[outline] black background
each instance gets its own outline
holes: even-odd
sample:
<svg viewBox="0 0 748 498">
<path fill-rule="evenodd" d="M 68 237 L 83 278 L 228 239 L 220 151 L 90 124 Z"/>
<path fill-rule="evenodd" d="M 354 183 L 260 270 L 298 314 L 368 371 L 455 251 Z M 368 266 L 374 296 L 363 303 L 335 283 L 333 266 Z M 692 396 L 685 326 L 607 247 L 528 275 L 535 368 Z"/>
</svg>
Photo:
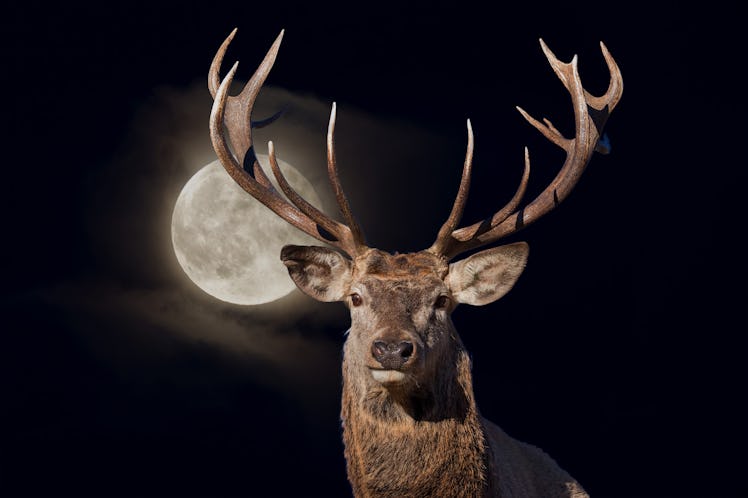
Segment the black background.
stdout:
<svg viewBox="0 0 748 498">
<path fill-rule="evenodd" d="M 745 266 L 744 262 L 745 110 L 737 8 L 712 3 L 631 5 L 616 2 L 491 5 L 429 2 L 345 4 L 244 1 L 190 4 L 38 5 L 28 2 L 2 7 L 3 142 L 3 312 L 0 405 L 0 495 L 97 496 L 348 496 L 338 418 L 339 365 L 333 363 L 301 404 L 279 389 L 256 383 L 240 363 L 208 345 L 154 337 L 159 353 L 149 363 L 114 367 L 89 349 L 76 330 L 88 319 L 62 306 L 45 306 L 36 293 L 61 283 L 93 278 L 105 268 L 87 222 L 98 168 L 120 154 L 137 110 L 159 87 L 186 87 L 204 78 L 215 49 L 234 26 L 241 28 L 231 52 L 246 75 L 283 27 L 287 34 L 269 83 L 445 135 L 444 164 L 412 164 L 412 169 L 393 171 L 383 161 L 380 175 L 393 186 L 371 198 L 409 207 L 429 219 L 423 226 L 378 217 L 374 208 L 362 219 L 372 245 L 403 252 L 426 247 L 450 207 L 414 204 L 412 190 L 442 188 L 447 200 L 456 187 L 464 146 L 464 119 L 471 118 L 476 134 L 476 176 L 465 220 L 476 220 L 495 210 L 513 189 L 524 143 L 530 145 L 535 166 L 530 195 L 552 177 L 562 157 L 514 112 L 516 104 L 568 131 L 572 108 L 536 43 L 541 36 L 563 61 L 578 52 L 583 81 L 592 94 L 604 91 L 608 77 L 597 43 L 603 39 L 622 68 L 626 91 L 607 128 L 613 144 L 612 155 L 594 157 L 583 179 L 563 206 L 517 236 L 533 247 L 529 267 L 513 292 L 497 304 L 477 309 L 460 308 L 453 318 L 474 358 L 475 391 L 483 413 L 516 437 L 544 447 L 595 496 L 747 496 Z M 342 309 L 323 324 L 309 325 L 309 339 L 342 344 L 347 319 Z M 159 279 L 113 272 L 124 288 L 147 288 Z M 102 315 L 95 325 L 124 333 L 139 326 Z M 361 141 L 361 154 L 386 153 L 387 144 Z"/>
</svg>

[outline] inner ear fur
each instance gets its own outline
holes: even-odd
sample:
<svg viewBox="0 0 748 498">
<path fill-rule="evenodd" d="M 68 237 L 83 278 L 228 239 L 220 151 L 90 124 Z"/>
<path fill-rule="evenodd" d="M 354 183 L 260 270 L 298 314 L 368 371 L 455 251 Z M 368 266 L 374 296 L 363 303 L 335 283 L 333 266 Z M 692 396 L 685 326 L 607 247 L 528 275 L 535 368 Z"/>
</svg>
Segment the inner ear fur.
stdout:
<svg viewBox="0 0 748 498">
<path fill-rule="evenodd" d="M 504 296 L 513 286 L 518 279 L 525 267 L 530 247 L 524 241 L 488 249 L 480 252 L 450 265 L 446 283 L 455 300 L 460 303 L 479 306 L 491 303 Z"/>
<path fill-rule="evenodd" d="M 351 279 L 351 261 L 339 253 L 328 248 L 316 246 L 303 246 L 287 245 L 282 248 L 280 259 L 286 266 L 290 276 L 300 290 L 317 300 L 325 302 L 339 301 L 344 299 L 347 295 Z"/>
</svg>

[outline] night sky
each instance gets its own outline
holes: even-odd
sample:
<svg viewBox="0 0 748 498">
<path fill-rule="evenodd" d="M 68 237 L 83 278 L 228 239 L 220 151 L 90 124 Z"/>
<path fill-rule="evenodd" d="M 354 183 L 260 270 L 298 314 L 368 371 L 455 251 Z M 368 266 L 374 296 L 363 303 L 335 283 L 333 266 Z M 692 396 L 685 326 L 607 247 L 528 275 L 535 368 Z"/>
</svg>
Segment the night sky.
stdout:
<svg viewBox="0 0 748 498">
<path fill-rule="evenodd" d="M 214 52 L 233 27 L 240 28 L 226 61 L 241 60 L 239 76 L 247 79 L 282 28 L 287 32 L 261 102 L 265 113 L 286 105 L 288 113 L 257 136 L 276 140 L 280 157 L 324 169 L 324 120 L 333 100 L 338 104 L 338 165 L 370 244 L 389 251 L 417 251 L 430 245 L 452 204 L 464 156 L 466 119 L 471 118 L 476 138 L 473 187 L 463 221 L 469 224 L 492 213 L 510 198 L 521 175 L 523 147 L 529 145 L 533 163 L 528 199 L 540 192 L 558 171 L 564 155 L 523 120 L 513 106 L 550 120 L 568 136 L 573 130 L 570 100 L 539 49 L 540 36 L 564 62 L 577 53 L 582 80 L 594 95 L 606 90 L 608 74 L 597 42 L 604 41 L 622 69 L 626 90 L 606 129 L 613 147 L 610 156 L 595 155 L 577 188 L 557 210 L 509 239 L 531 244 L 529 265 L 513 290 L 499 302 L 480 308 L 461 306 L 452 317 L 473 357 L 476 398 L 483 414 L 516 438 L 544 448 L 594 496 L 748 496 L 748 358 L 744 245 L 745 223 L 744 77 L 740 75 L 738 9 L 714 3 L 640 7 L 618 2 L 536 4 L 484 8 L 467 2 L 387 2 L 359 4 L 236 2 L 114 4 L 95 8 L 66 3 L 54 6 L 24 2 L 1 9 L 4 163 L 0 375 L 0 496 L 349 496 L 339 424 L 340 358 L 348 317 L 344 305 L 318 303 L 296 291 L 280 302 L 251 308 L 219 302 L 196 288 L 180 271 L 170 247 L 170 213 L 181 187 L 198 168 L 213 159 L 207 130 L 211 102 L 205 79 Z"/>
</svg>

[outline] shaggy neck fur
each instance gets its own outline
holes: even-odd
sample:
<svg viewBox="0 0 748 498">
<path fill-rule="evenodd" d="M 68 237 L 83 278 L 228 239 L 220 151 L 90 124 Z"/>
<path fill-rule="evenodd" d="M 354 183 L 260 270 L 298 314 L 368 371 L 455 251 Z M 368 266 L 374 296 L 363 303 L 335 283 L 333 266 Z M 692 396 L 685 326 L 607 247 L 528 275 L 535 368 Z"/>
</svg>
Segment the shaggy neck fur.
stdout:
<svg viewBox="0 0 748 498">
<path fill-rule="evenodd" d="M 362 375 L 361 370 L 346 357 L 343 363 L 343 377 L 342 420 L 348 475 L 356 497 L 480 497 L 487 493 L 488 449 L 473 396 L 469 357 L 459 343 L 451 359 L 443 364 L 433 385 L 406 389 L 388 389 Z"/>
</svg>

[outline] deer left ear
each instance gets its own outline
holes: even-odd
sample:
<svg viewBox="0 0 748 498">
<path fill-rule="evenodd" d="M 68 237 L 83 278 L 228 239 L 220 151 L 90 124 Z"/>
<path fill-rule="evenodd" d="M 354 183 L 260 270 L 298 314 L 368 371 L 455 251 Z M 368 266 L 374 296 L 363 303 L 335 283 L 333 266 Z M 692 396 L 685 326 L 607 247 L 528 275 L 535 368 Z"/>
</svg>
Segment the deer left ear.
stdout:
<svg viewBox="0 0 748 498">
<path fill-rule="evenodd" d="M 521 274 L 525 267 L 530 247 L 524 242 L 518 242 L 485 250 L 450 265 L 446 283 L 455 300 L 460 303 L 478 306 L 488 304 L 497 300 L 506 294 L 513 286 Z"/>
<path fill-rule="evenodd" d="M 282 248 L 281 259 L 298 288 L 311 297 L 324 302 L 339 301 L 345 298 L 351 279 L 351 265 L 350 261 L 337 252 L 324 247 L 287 245 Z"/>
</svg>

